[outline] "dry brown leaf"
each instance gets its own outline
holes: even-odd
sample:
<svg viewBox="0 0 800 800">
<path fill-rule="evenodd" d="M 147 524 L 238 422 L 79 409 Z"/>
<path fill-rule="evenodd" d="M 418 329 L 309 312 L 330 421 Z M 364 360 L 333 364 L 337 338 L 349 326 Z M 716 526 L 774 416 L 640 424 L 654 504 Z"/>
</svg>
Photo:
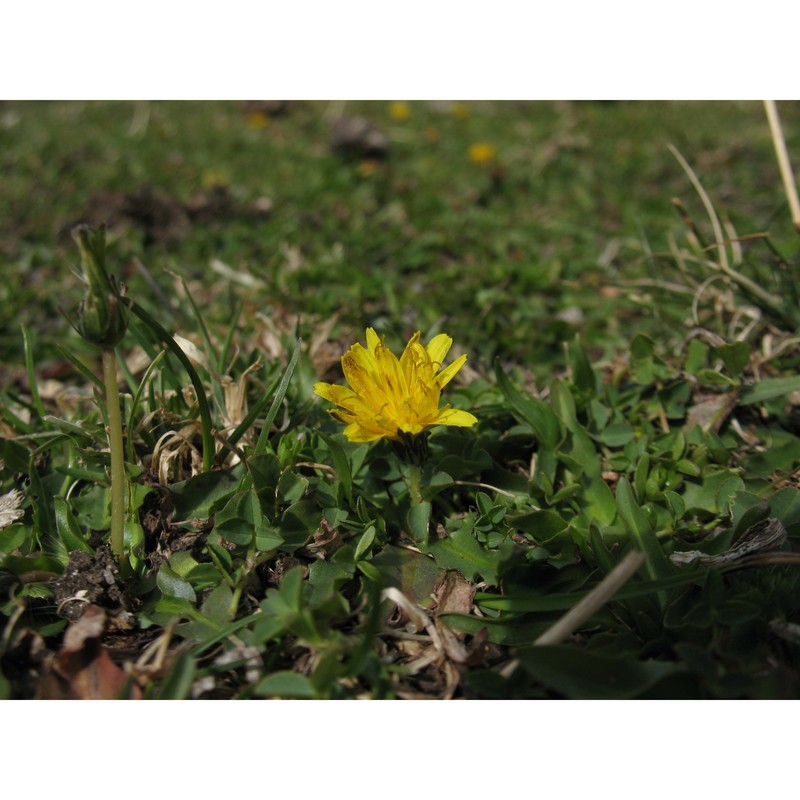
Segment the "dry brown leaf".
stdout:
<svg viewBox="0 0 800 800">
<path fill-rule="evenodd" d="M 669 557 L 672 562 L 680 566 L 685 566 L 696 562 L 709 566 L 721 566 L 735 562 L 750 554 L 776 549 L 784 543 L 788 535 L 785 526 L 778 518 L 768 518 L 752 525 L 744 533 L 728 550 L 716 555 L 711 555 L 698 551 L 683 551 L 675 552 Z"/>
<path fill-rule="evenodd" d="M 704 433 L 718 432 L 724 422 L 731 413 L 737 402 L 736 394 L 725 394 L 715 395 L 701 400 L 689 408 L 685 426 L 687 430 L 697 424 Z"/>
<path fill-rule="evenodd" d="M 121 668 L 115 664 L 107 649 L 99 642 L 106 627 L 106 613 L 100 606 L 90 605 L 86 609 L 82 617 L 67 628 L 61 650 L 55 658 L 50 671 L 41 681 L 36 695 L 37 699 L 57 699 L 102 700 L 119 699 L 125 695 L 133 699 L 142 699 L 141 690 Z"/>
<path fill-rule="evenodd" d="M 437 601 L 436 610 L 437 616 L 448 613 L 469 614 L 473 607 L 473 600 L 477 587 L 468 581 L 456 571 L 451 570 L 446 573 L 445 579 L 435 593 Z"/>
</svg>

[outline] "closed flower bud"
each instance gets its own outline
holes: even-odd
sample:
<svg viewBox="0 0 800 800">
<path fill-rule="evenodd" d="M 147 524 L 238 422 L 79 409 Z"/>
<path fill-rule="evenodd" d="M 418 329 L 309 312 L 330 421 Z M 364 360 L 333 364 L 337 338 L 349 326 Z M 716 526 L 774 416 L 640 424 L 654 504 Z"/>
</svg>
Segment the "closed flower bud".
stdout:
<svg viewBox="0 0 800 800">
<path fill-rule="evenodd" d="M 128 318 L 128 309 L 123 299 L 124 294 L 113 277 L 108 275 L 105 265 L 105 228 L 93 229 L 86 225 L 80 225 L 73 229 L 72 234 L 80 250 L 84 275 L 87 285 L 86 295 L 80 306 L 76 328 L 82 337 L 93 344 L 103 347 L 115 347 L 126 333 Z"/>
</svg>

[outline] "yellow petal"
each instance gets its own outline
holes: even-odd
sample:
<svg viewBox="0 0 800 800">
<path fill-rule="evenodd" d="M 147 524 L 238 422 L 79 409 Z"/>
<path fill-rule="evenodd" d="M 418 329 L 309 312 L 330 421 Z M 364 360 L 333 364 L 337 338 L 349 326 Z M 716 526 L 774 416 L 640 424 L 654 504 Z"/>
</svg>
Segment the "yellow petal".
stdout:
<svg viewBox="0 0 800 800">
<path fill-rule="evenodd" d="M 418 423 L 404 423 L 400 428 L 403 432 L 410 435 L 415 436 L 423 432 L 429 426 Z"/>
<path fill-rule="evenodd" d="M 372 385 L 375 381 L 376 366 L 372 355 L 360 345 L 354 345 L 342 358 L 342 367 L 345 378 L 355 392 L 359 392 L 365 387 Z"/>
<path fill-rule="evenodd" d="M 452 408 L 442 410 L 437 417 L 436 424 L 464 427 L 470 427 L 478 422 L 477 418 L 470 413 L 459 409 L 453 409 Z"/>
<path fill-rule="evenodd" d="M 408 366 L 415 361 L 415 350 L 417 346 L 421 335 L 420 331 L 418 331 L 413 334 L 400 357 L 400 363 L 407 375 L 408 375 Z"/>
<path fill-rule="evenodd" d="M 440 373 L 436 377 L 436 382 L 441 389 L 450 382 L 450 381 L 461 368 L 467 359 L 467 355 L 464 354 L 453 362 Z"/>
<path fill-rule="evenodd" d="M 408 389 L 406 377 L 396 356 L 386 347 L 379 345 L 374 352 L 379 374 L 385 383 L 388 395 L 393 405 L 397 406 L 402 403 L 402 399 L 407 395 Z"/>
<path fill-rule="evenodd" d="M 349 412 L 344 411 L 340 409 L 329 409 L 328 412 L 332 417 L 338 421 L 343 423 L 348 424 L 354 423 L 356 416 Z"/>
<path fill-rule="evenodd" d="M 452 344 L 452 338 L 445 334 L 439 334 L 432 339 L 428 344 L 426 350 L 431 361 L 435 363 L 437 369 L 442 365 L 447 354 Z"/>
<path fill-rule="evenodd" d="M 342 400 L 354 395 L 353 391 L 343 386 L 319 382 L 314 384 L 314 392 L 319 396 L 328 401 L 338 405 L 342 405 Z"/>
<path fill-rule="evenodd" d="M 353 422 L 345 428 L 344 433 L 348 440 L 354 442 L 367 442 L 376 440 L 377 439 L 384 438 L 384 433 L 376 433 L 365 429 L 357 422 Z"/>
<path fill-rule="evenodd" d="M 330 400 L 328 392 L 335 386 L 332 384 L 322 382 L 318 382 L 314 384 L 313 389 L 314 393 L 322 397 L 327 400 Z"/>
<path fill-rule="evenodd" d="M 374 353 L 377 346 L 381 342 L 380 338 L 373 328 L 369 328 L 366 330 L 367 348 L 370 352 Z"/>
</svg>

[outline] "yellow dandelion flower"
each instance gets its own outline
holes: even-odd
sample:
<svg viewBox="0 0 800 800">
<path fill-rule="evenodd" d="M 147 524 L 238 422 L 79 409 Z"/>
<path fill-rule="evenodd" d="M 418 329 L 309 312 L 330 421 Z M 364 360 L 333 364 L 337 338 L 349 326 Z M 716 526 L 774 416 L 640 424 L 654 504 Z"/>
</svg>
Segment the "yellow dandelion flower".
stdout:
<svg viewBox="0 0 800 800">
<path fill-rule="evenodd" d="M 440 392 L 462 367 L 468 357 L 464 354 L 442 370 L 443 363 L 453 339 L 445 334 L 436 335 L 425 347 L 421 344 L 419 331 L 412 336 L 399 359 L 385 346 L 373 328 L 366 330 L 367 347 L 355 343 L 341 359 L 344 375 L 351 388 L 325 383 L 315 383 L 314 392 L 337 406 L 328 413 L 347 425 L 344 432 L 350 441 L 365 442 L 384 438 L 402 443 L 436 425 L 471 427 L 478 421 L 472 414 L 446 405 L 440 408 Z"/>
<path fill-rule="evenodd" d="M 257 129 L 262 129 L 267 127 L 270 122 L 270 117 L 262 111 L 259 111 L 248 114 L 248 123 L 250 127 Z"/>
<path fill-rule="evenodd" d="M 452 105 L 451 109 L 451 113 L 454 118 L 459 120 L 463 120 L 469 117 L 470 113 L 470 108 L 463 103 L 457 102 Z"/>
<path fill-rule="evenodd" d="M 356 170 L 358 175 L 361 177 L 367 178 L 376 173 L 380 165 L 376 159 L 367 159 L 361 162 L 360 162 Z"/>
<path fill-rule="evenodd" d="M 484 142 L 479 142 L 471 144 L 468 151 L 469 158 L 473 163 L 480 164 L 486 164 L 494 161 L 496 154 L 496 148 L 492 144 Z"/>
<path fill-rule="evenodd" d="M 201 175 L 201 182 L 203 187 L 207 189 L 218 187 L 223 187 L 229 185 L 229 178 L 223 173 L 213 169 L 205 169 Z"/>
<path fill-rule="evenodd" d="M 407 102 L 401 101 L 395 101 L 391 103 L 390 102 L 389 111 L 390 118 L 396 121 L 406 121 L 411 115 L 411 110 Z"/>
</svg>

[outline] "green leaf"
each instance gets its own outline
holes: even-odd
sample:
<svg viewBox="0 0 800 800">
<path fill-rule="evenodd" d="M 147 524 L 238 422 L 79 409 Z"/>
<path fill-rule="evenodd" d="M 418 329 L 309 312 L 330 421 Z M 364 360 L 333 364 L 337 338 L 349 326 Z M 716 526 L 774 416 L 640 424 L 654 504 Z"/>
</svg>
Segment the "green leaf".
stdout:
<svg viewBox="0 0 800 800">
<path fill-rule="evenodd" d="M 474 635 L 485 632 L 489 642 L 513 647 L 523 645 L 531 644 L 553 624 L 551 620 L 530 621 L 516 616 L 500 619 L 496 619 L 451 613 L 444 613 L 436 618 L 455 630 Z"/>
<path fill-rule="evenodd" d="M 554 380 L 551 387 L 552 405 L 568 434 L 560 445 L 558 455 L 561 460 L 569 459 L 573 465 L 570 469 L 577 475 L 584 473 L 591 478 L 599 478 L 601 474 L 601 462 L 594 443 L 585 428 L 578 420 L 574 397 L 566 383 L 560 380 Z"/>
<path fill-rule="evenodd" d="M 142 568 L 144 551 L 145 537 L 144 531 L 139 519 L 139 514 L 130 512 L 125 515 L 123 530 L 123 539 L 125 552 L 127 552 L 132 567 L 136 572 Z"/>
<path fill-rule="evenodd" d="M 195 603 L 197 598 L 194 590 L 191 585 L 177 574 L 165 564 L 162 564 L 156 576 L 156 584 L 160 591 L 166 596 Z"/>
<path fill-rule="evenodd" d="M 675 520 L 683 519 L 686 509 L 685 503 L 681 495 L 669 490 L 664 492 L 664 498 Z"/>
<path fill-rule="evenodd" d="M 680 472 L 691 477 L 699 477 L 702 473 L 700 467 L 694 462 L 688 459 L 682 459 L 675 463 L 675 468 Z"/>
<path fill-rule="evenodd" d="M 215 532 L 224 538 L 240 546 L 247 547 L 251 545 L 258 529 L 262 524 L 263 516 L 257 496 L 252 490 L 236 492 L 215 515 Z"/>
<path fill-rule="evenodd" d="M 441 580 L 445 570 L 433 559 L 423 554 L 404 548 L 388 545 L 369 562 L 379 573 L 381 585 L 395 586 L 414 602 L 426 606 L 432 604 L 431 595 L 435 585 Z"/>
<path fill-rule="evenodd" d="M 27 470 L 30 482 L 30 488 L 27 494 L 31 500 L 35 528 L 42 537 L 43 544 L 52 548 L 57 559 L 63 557 L 63 546 L 59 541 L 54 522 L 54 515 L 50 500 L 52 494 L 46 487 L 35 464 L 35 459 L 31 457 Z"/>
<path fill-rule="evenodd" d="M 716 504 L 719 511 L 725 515 L 730 515 L 732 509 L 738 492 L 745 490 L 745 482 L 738 476 L 732 476 L 723 482 L 718 491 L 716 497 Z"/>
<path fill-rule="evenodd" d="M 732 379 L 718 371 L 710 368 L 707 368 L 698 370 L 696 377 L 701 385 L 715 387 L 724 387 L 735 386 L 736 382 Z"/>
<path fill-rule="evenodd" d="M 695 338 L 689 342 L 685 364 L 685 369 L 687 373 L 695 375 L 706 366 L 707 362 L 709 349 L 699 339 Z"/>
<path fill-rule="evenodd" d="M 666 556 L 645 515 L 637 503 L 635 499 L 628 480 L 624 476 L 619 479 L 617 490 L 617 508 L 620 516 L 627 530 L 646 557 L 646 568 L 649 575 L 654 579 L 666 578 L 672 574 L 673 570 Z"/>
<path fill-rule="evenodd" d="M 313 604 L 321 601 L 334 594 L 348 581 L 354 576 L 355 566 L 352 561 L 352 550 L 350 563 L 343 563 L 341 559 L 333 560 L 318 559 L 313 562 L 309 568 L 308 583 L 312 590 L 309 596 L 309 603 Z M 339 550 L 336 555 L 340 554 Z"/>
<path fill-rule="evenodd" d="M 81 550 L 88 553 L 93 553 L 92 549 L 85 540 L 82 532 L 68 502 L 63 498 L 56 496 L 53 500 L 57 532 L 61 542 L 65 548 L 65 552 L 70 552 L 74 550 Z"/>
<path fill-rule="evenodd" d="M 628 699 L 637 697 L 667 677 L 684 672 L 682 667 L 673 662 L 639 661 L 629 656 L 615 656 L 564 646 L 535 646 L 517 650 L 517 657 L 525 671 L 548 688 L 569 699 Z"/>
<path fill-rule="evenodd" d="M 495 368 L 498 384 L 515 415 L 523 422 L 529 426 L 540 445 L 544 448 L 551 449 L 556 446 L 561 436 L 561 427 L 558 419 L 551 408 L 540 399 L 527 394 L 523 394 L 510 380 L 496 361 Z"/>
<path fill-rule="evenodd" d="M 299 500 L 305 495 L 308 488 L 309 483 L 308 479 L 301 475 L 299 475 L 290 469 L 286 469 L 282 474 L 278 483 L 277 492 L 279 503 L 284 504 L 290 504 Z"/>
<path fill-rule="evenodd" d="M 640 333 L 635 335 L 630 344 L 630 351 L 632 356 L 637 359 L 644 359 L 649 358 L 654 354 L 655 344 L 653 339 L 646 335 Z"/>
<path fill-rule="evenodd" d="M 289 570 L 283 577 L 279 589 L 281 597 L 285 600 L 289 608 L 296 612 L 300 611 L 302 607 L 302 596 L 304 581 L 304 572 L 303 567 L 298 565 Z"/>
<path fill-rule="evenodd" d="M 513 612 L 539 612 L 562 611 L 570 609 L 583 599 L 595 586 L 591 586 L 586 591 L 562 593 L 543 594 L 539 591 L 521 592 L 505 595 L 496 595 L 480 592 L 475 594 L 475 601 L 482 608 Z M 658 581 L 643 581 L 631 582 L 622 587 L 614 596 L 614 602 L 648 596 L 696 582 L 702 575 L 698 568 L 687 568 L 679 573 Z"/>
<path fill-rule="evenodd" d="M 281 697 L 301 699 L 313 699 L 317 696 L 314 687 L 310 680 L 304 676 L 292 671 L 279 671 L 265 677 L 257 684 L 254 690 L 256 695 L 270 697 Z"/>
<path fill-rule="evenodd" d="M 307 543 L 319 528 L 322 518 L 322 511 L 312 500 L 305 498 L 288 507 L 282 515 L 276 527 L 278 535 L 282 537 L 284 541 L 282 548 L 287 552 L 291 552 Z"/>
<path fill-rule="evenodd" d="M 256 530 L 255 546 L 257 551 L 261 553 L 267 553 L 278 549 L 284 544 L 285 540 L 275 528 L 266 524 L 262 524 Z"/>
<path fill-rule="evenodd" d="M 258 495 L 264 513 L 270 517 L 274 516 L 276 508 L 277 490 L 281 475 L 281 467 L 278 457 L 270 452 L 256 456 L 251 456 L 247 462 L 247 467 L 252 480 L 253 486 Z"/>
<path fill-rule="evenodd" d="M 625 445 L 635 437 L 635 430 L 627 423 L 614 423 L 605 428 L 598 436 L 599 441 L 609 447 L 615 448 L 619 448 Z"/>
<path fill-rule="evenodd" d="M 581 511 L 573 522 L 573 526 L 580 527 L 583 532 L 587 531 L 590 524 L 595 523 L 602 525 L 611 524 L 616 514 L 616 507 L 614 495 L 607 483 L 599 476 L 591 477 L 584 475 L 580 481 L 585 491 L 576 495 L 572 500 Z"/>
<path fill-rule="evenodd" d="M 191 519 L 207 519 L 211 514 L 212 505 L 233 493 L 239 480 L 237 475 L 229 471 L 219 471 L 217 472 L 206 472 L 180 482 L 172 484 L 169 488 L 174 504 L 175 510 L 174 514 L 176 522 Z"/>
<path fill-rule="evenodd" d="M 794 533 L 794 529 L 800 524 L 800 491 L 795 487 L 787 487 L 780 490 L 773 495 L 769 502 L 770 511 L 772 515 L 780 519 L 789 531 L 790 536 Z"/>
<path fill-rule="evenodd" d="M 190 652 L 184 651 L 176 657 L 166 681 L 161 686 L 156 696 L 158 700 L 176 700 L 187 699 L 190 694 L 192 685 L 196 672 L 195 662 Z"/>
<path fill-rule="evenodd" d="M 231 606 L 233 594 L 230 588 L 226 584 L 222 583 L 216 586 L 208 595 L 201 606 L 201 612 L 206 616 L 215 622 L 221 624 L 228 623 L 231 619 Z"/>
<path fill-rule="evenodd" d="M 368 553 L 376 538 L 376 529 L 374 525 L 369 525 L 359 539 L 354 552 L 354 559 L 358 560 Z"/>
<path fill-rule="evenodd" d="M 703 473 L 701 482 L 687 481 L 682 496 L 686 510 L 695 512 L 700 511 L 715 515 L 721 513 L 727 513 L 729 506 L 721 507 L 718 504 L 721 494 L 722 487 L 727 483 L 730 487 L 739 484 L 729 484 L 730 481 L 742 481 L 735 471 L 726 469 Z M 729 499 L 729 494 L 725 492 L 722 497 L 727 503 Z M 745 487 L 739 486 L 738 491 Z"/>
<path fill-rule="evenodd" d="M 582 397 L 589 398 L 595 394 L 596 388 L 596 377 L 585 350 L 580 342 L 580 338 L 577 334 L 574 341 L 568 348 L 572 382 Z"/>
<path fill-rule="evenodd" d="M 469 580 L 474 580 L 479 576 L 491 585 L 497 585 L 499 581 L 499 569 L 501 559 L 510 553 L 510 540 L 506 540 L 509 546 L 500 550 L 489 551 L 483 548 L 477 541 L 471 529 L 465 526 L 449 534 L 444 538 L 429 543 L 426 551 L 435 557 L 438 566 L 447 569 L 457 569 Z"/>
<path fill-rule="evenodd" d="M 18 473 L 26 473 L 28 469 L 30 454 L 28 450 L 17 442 L 9 439 L 0 438 L 0 458 L 5 464 L 6 468 Z"/>
<path fill-rule="evenodd" d="M 796 376 L 764 379 L 741 390 L 739 398 L 739 405 L 749 405 L 784 397 L 793 392 L 800 390 L 800 374 Z"/>
<path fill-rule="evenodd" d="M 545 509 L 518 515 L 508 515 L 506 519 L 508 524 L 530 534 L 537 543 L 545 542 L 567 530 L 568 524 L 556 511 Z"/>
<path fill-rule="evenodd" d="M 424 542 L 428 540 L 432 504 L 424 501 L 417 504 L 412 504 L 407 516 L 407 522 L 409 531 L 418 542 Z"/>
<path fill-rule="evenodd" d="M 749 344 L 744 341 L 738 341 L 734 343 L 727 343 L 715 348 L 716 355 L 721 358 L 731 376 L 737 378 L 742 372 L 749 362 L 751 349 Z"/>
<path fill-rule="evenodd" d="M 333 460 L 337 478 L 341 485 L 345 496 L 350 506 L 353 507 L 354 503 L 352 489 L 352 474 L 349 460 L 342 445 L 332 437 L 320 431 L 320 435 L 327 445 L 330 453 Z"/>
<path fill-rule="evenodd" d="M 637 464 L 634 473 L 634 479 L 633 486 L 636 498 L 641 502 L 645 501 L 646 495 L 646 486 L 648 477 L 650 470 L 650 459 L 649 455 L 645 453 L 641 458 Z"/>
<path fill-rule="evenodd" d="M 661 370 L 661 365 L 654 355 L 655 343 L 650 337 L 643 334 L 637 334 L 633 339 L 630 346 L 631 356 L 629 366 L 631 377 L 634 382 L 644 386 L 652 384 Z"/>
</svg>

